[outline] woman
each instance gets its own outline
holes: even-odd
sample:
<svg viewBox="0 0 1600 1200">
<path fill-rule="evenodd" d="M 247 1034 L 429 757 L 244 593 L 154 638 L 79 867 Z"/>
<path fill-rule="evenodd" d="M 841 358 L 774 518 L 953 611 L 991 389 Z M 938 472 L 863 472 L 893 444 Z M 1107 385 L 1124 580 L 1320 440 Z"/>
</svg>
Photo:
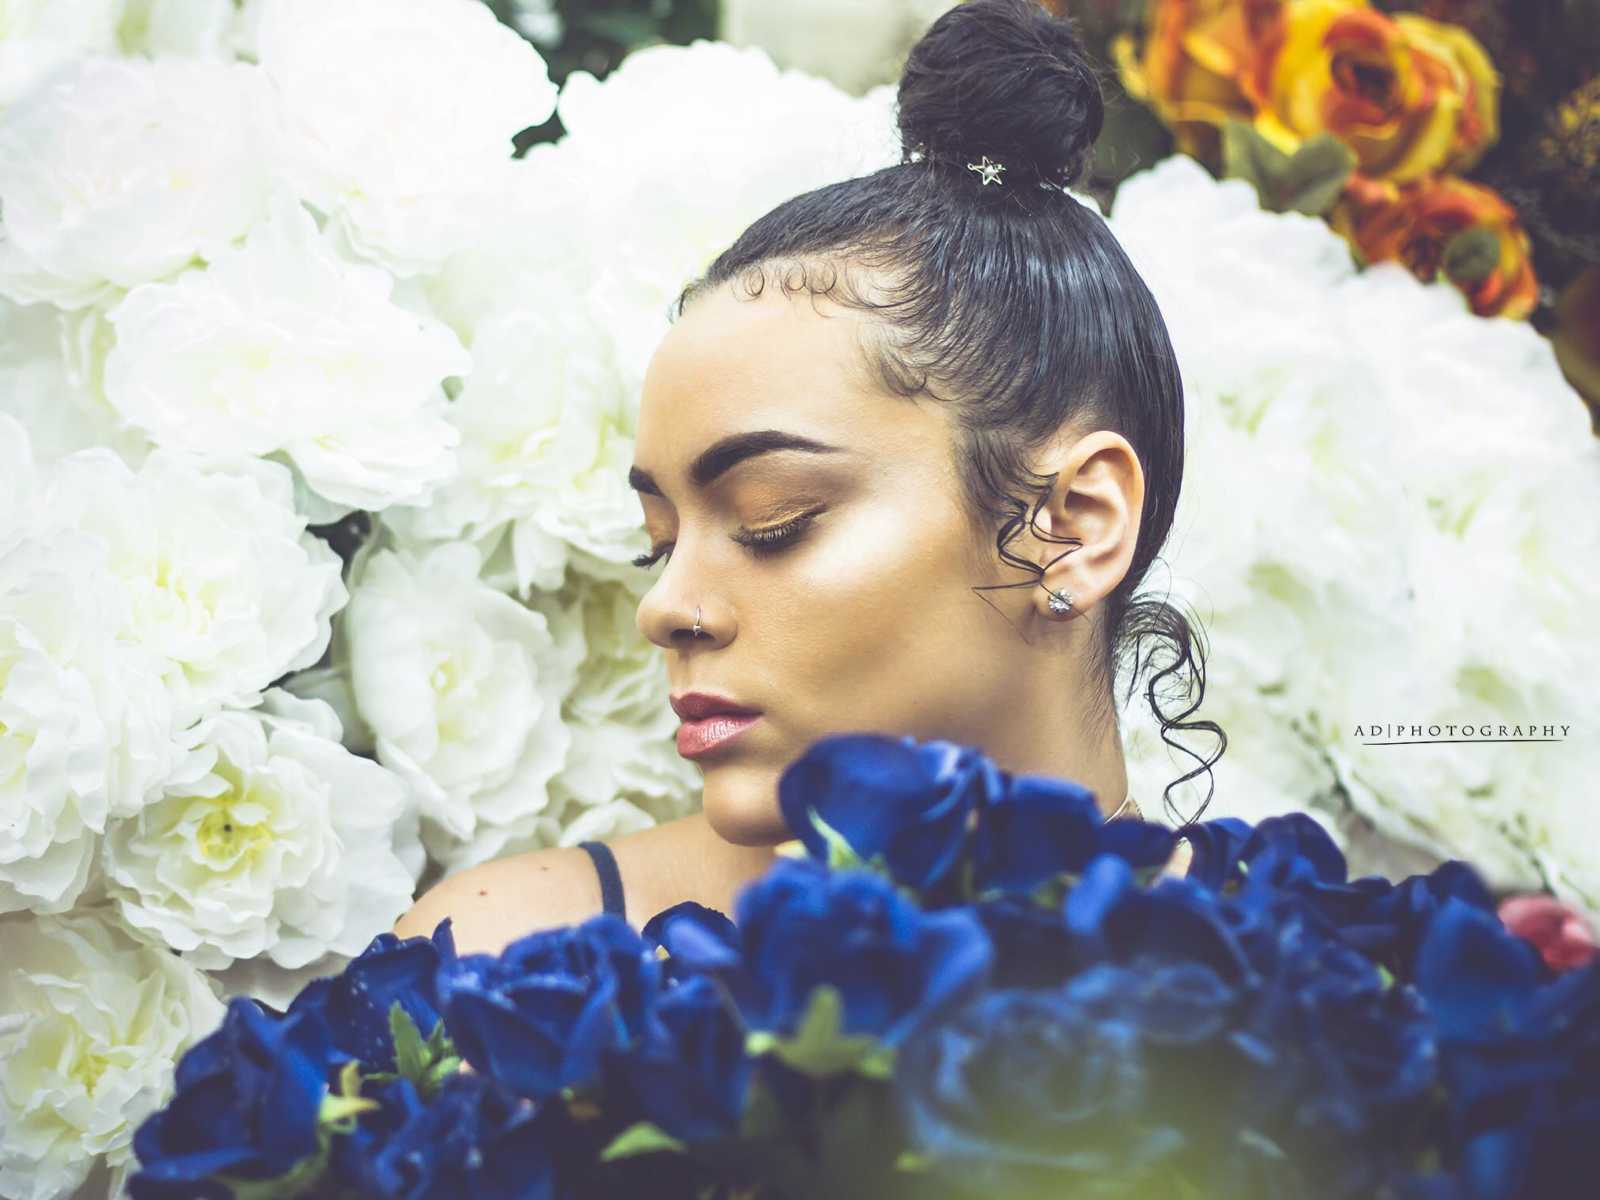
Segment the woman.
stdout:
<svg viewBox="0 0 1600 1200">
<path fill-rule="evenodd" d="M 1118 665 L 1131 656 L 1133 682 L 1150 661 L 1144 639 L 1168 639 L 1174 658 L 1145 689 L 1163 728 L 1202 728 L 1218 734 L 1217 753 L 1174 784 L 1209 768 L 1227 744 L 1216 724 L 1163 713 L 1155 684 L 1186 664 L 1203 696 L 1203 665 L 1184 617 L 1162 601 L 1131 599 L 1169 532 L 1182 480 L 1184 415 L 1180 373 L 1156 303 L 1100 217 L 1063 191 L 1078 179 L 1103 120 L 1100 87 L 1071 25 L 1028 0 L 970 0 L 941 16 L 911 53 L 899 87 L 903 163 L 793 198 L 757 221 L 686 290 L 644 380 L 631 485 L 638 491 L 660 576 L 637 608 L 640 631 L 666 650 L 681 751 L 703 768 L 703 812 L 600 845 L 532 851 L 464 870 L 430 890 L 396 926 L 402 937 L 428 933 L 448 915 L 462 951 L 495 950 L 530 929 L 574 922 L 609 907 L 638 925 L 669 905 L 691 899 L 724 911 L 787 838 L 775 788 L 785 766 L 825 733 L 868 730 L 976 745 L 1011 772 L 1067 776 L 1094 790 L 1106 815 L 1133 815 L 1112 688 Z M 1167 870 L 1186 870 L 1188 845 L 1182 842 Z"/>
</svg>

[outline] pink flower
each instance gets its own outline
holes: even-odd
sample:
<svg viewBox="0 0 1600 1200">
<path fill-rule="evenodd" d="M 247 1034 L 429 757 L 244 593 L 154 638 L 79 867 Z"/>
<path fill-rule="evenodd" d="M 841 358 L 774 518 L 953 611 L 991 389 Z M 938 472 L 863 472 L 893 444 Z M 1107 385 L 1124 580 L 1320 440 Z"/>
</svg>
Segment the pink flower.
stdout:
<svg viewBox="0 0 1600 1200">
<path fill-rule="evenodd" d="M 1557 972 L 1583 966 L 1600 954 L 1594 934 L 1579 913 L 1547 894 L 1534 893 L 1510 896 L 1499 904 L 1498 916 L 1510 931 L 1528 941 L 1538 949 L 1547 965 Z"/>
</svg>

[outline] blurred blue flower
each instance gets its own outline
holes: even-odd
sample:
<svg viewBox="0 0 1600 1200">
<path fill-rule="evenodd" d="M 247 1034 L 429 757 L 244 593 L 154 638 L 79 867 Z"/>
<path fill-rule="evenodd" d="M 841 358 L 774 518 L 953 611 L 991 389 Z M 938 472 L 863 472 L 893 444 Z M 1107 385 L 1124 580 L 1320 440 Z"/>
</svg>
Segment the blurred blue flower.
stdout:
<svg viewBox="0 0 1600 1200">
<path fill-rule="evenodd" d="M 389 1015 L 393 1003 L 399 1002 L 426 1041 L 441 1017 L 435 981 L 439 968 L 457 957 L 448 917 L 439 925 L 432 937 L 415 937 L 403 940 L 391 933 L 380 933 L 338 976 L 312 981 L 291 1003 L 289 1015 L 311 1008 L 320 1009 L 336 1046 L 362 1063 L 370 1071 L 392 1071 L 397 1068 Z"/>
<path fill-rule="evenodd" d="M 1176 843 L 1175 831 L 1158 824 L 1132 819 L 1106 822 L 1092 791 L 1074 782 L 1043 776 L 1016 775 L 1007 787 L 991 796 L 979 814 L 974 845 L 974 887 L 977 892 L 1028 893 L 1038 885 L 1061 874 L 1079 872 L 1098 854 L 1114 853 L 1135 867 L 1158 866 L 1169 860 Z"/>
<path fill-rule="evenodd" d="M 132 1143 L 141 1168 L 128 1185 L 133 1200 L 193 1200 L 197 1197 L 229 1198 L 228 1189 L 201 1182 L 219 1173 L 250 1180 L 275 1180 L 317 1152 L 318 1113 L 333 1067 L 349 1058 L 335 1048 L 321 1014 L 313 1009 L 282 1018 L 268 1014 L 253 1000 L 237 996 L 229 1004 L 220 1027 L 188 1050 L 176 1067 L 176 1092 L 170 1102 L 139 1125 Z"/>
<path fill-rule="evenodd" d="M 860 859 L 867 862 L 881 857 L 894 881 L 919 891 L 930 891 L 947 882 L 960 860 L 975 811 L 1005 788 L 1005 774 L 977 749 L 949 742 L 874 734 L 837 734 L 817 740 L 782 773 L 778 790 L 780 809 L 789 829 L 818 861 L 830 862 L 829 842 L 812 818 L 816 817 L 841 836 Z"/>
<path fill-rule="evenodd" d="M 1449 1121 L 1443 1149 L 1447 1168 L 1456 1176 L 1463 1195 L 1478 1200 L 1532 1196 L 1577 1196 L 1600 1176 L 1600 961 L 1555 975 L 1531 944 L 1509 932 L 1494 913 L 1453 895 L 1442 904 L 1418 952 L 1416 984 L 1437 1022 L 1444 1080 L 1448 1086 Z"/>
<path fill-rule="evenodd" d="M 500 955 L 466 955 L 441 964 L 436 983 L 447 1029 L 459 1054 L 477 1070 L 494 1077 L 522 1096 L 540 1099 L 595 1079 L 607 1051 L 628 1046 L 641 1032 L 645 1012 L 660 986 L 660 964 L 653 949 L 622 918 L 604 913 L 577 926 L 534 932 L 510 944 Z"/>
<path fill-rule="evenodd" d="M 894 1046 L 921 1021 L 967 999 L 986 983 L 993 951 L 981 924 L 968 910 L 925 913 L 881 877 L 864 871 L 832 872 L 810 860 L 782 860 L 740 895 L 736 913 L 751 990 L 739 1002 L 748 1027 L 787 1035 L 795 1030 L 817 985 L 829 984 L 838 989 L 843 1003 L 842 1033 L 874 1035 L 883 1045 Z"/>
<path fill-rule="evenodd" d="M 553 1200 L 568 1193 L 561 1185 L 555 1149 L 563 1144 L 569 1123 L 561 1106 L 522 1098 L 479 1074 L 463 1073 L 448 1079 L 428 1102 L 424 1102 L 408 1079 L 396 1079 L 375 1088 L 368 1095 L 381 1104 L 377 1111 L 363 1114 L 355 1133 L 336 1139 L 332 1160 L 331 1180 L 369 1200 Z"/>
</svg>

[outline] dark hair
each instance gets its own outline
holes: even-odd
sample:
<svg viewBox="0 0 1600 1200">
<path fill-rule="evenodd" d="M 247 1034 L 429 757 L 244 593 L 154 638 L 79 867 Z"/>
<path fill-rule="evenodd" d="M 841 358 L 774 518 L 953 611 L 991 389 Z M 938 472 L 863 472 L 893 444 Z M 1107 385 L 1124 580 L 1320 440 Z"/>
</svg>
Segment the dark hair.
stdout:
<svg viewBox="0 0 1600 1200">
<path fill-rule="evenodd" d="M 1226 734 L 1213 721 L 1188 721 L 1203 699 L 1205 647 L 1185 616 L 1164 599 L 1133 596 L 1169 533 L 1178 500 L 1184 461 L 1184 402 L 1178 364 L 1156 301 L 1100 215 L 1065 193 L 1083 173 L 1103 121 L 1102 86 L 1069 18 L 1055 17 L 1034 0 L 967 0 L 941 15 L 911 51 L 898 88 L 901 163 L 794 197 L 757 220 L 678 297 L 674 317 L 699 294 L 734 279 L 759 296 L 770 269 L 786 294 L 802 290 L 882 315 L 863 344 L 869 368 L 892 395 L 954 400 L 965 505 L 976 531 L 994 531 L 1000 558 L 1036 578 L 995 587 L 1037 586 L 1044 569 L 1012 553 L 1006 545 L 1042 508 L 1056 477 L 1029 470 L 1028 457 L 1070 424 L 1120 432 L 1138 456 L 1147 478 L 1138 545 L 1126 576 L 1106 599 L 1101 645 L 1092 660 L 1104 720 L 1117 723 L 1110 700 L 1115 669 L 1132 660 L 1127 696 L 1166 641 L 1171 656 L 1144 689 L 1165 741 L 1201 762 L 1162 793 L 1172 813 L 1171 788 L 1209 769 L 1227 746 Z M 1207 761 L 1168 736 L 1173 728 L 1210 730 L 1219 742 Z M 1165 713 L 1159 686 L 1188 665 L 1190 678 L 1176 692 L 1182 711 Z M 984 155 L 1006 166 L 999 186 L 987 185 L 968 165 Z M 867 270 L 859 287 L 848 269 L 858 264 Z M 1035 494 L 1032 510 L 1018 492 Z"/>
</svg>

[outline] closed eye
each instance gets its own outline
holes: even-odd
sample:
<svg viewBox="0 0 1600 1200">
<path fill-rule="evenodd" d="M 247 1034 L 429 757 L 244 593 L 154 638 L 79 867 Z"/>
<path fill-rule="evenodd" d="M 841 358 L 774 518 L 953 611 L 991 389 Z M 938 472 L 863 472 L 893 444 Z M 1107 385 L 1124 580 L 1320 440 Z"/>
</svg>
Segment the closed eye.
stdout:
<svg viewBox="0 0 1600 1200">
<path fill-rule="evenodd" d="M 759 529 L 742 528 L 731 536 L 735 542 L 747 548 L 756 558 L 766 557 L 777 553 L 798 541 L 804 533 L 824 509 L 816 508 L 777 525 Z M 634 566 L 648 569 L 664 557 L 669 557 L 673 543 L 667 543 L 631 560 Z"/>
</svg>

